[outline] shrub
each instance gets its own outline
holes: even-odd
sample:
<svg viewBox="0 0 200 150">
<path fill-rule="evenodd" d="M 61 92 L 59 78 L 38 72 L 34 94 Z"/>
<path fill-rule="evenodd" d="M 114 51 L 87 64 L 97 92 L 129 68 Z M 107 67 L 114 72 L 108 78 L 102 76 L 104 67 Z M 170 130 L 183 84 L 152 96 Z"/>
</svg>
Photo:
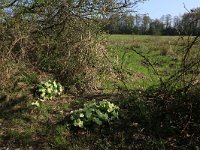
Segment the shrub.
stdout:
<svg viewBox="0 0 200 150">
<path fill-rule="evenodd" d="M 118 115 L 119 107 L 112 103 L 106 100 L 100 101 L 101 102 L 97 102 L 94 100 L 90 102 L 85 104 L 84 107 L 77 110 L 71 112 L 71 116 L 70 118 L 73 124 L 73 126 L 83 128 L 88 127 L 86 126 L 94 124 L 101 125 L 104 123 L 109 123 L 113 120 L 118 118 Z"/>
</svg>

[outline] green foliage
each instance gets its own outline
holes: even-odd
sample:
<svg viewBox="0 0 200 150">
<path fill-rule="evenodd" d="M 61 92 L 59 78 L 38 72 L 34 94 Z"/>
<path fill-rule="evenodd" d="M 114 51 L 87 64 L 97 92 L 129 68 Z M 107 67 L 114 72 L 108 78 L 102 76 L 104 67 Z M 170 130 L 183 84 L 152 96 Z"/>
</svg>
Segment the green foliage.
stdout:
<svg viewBox="0 0 200 150">
<path fill-rule="evenodd" d="M 63 93 L 63 88 L 61 84 L 59 83 L 55 83 L 57 82 L 49 80 L 45 82 L 41 82 L 37 87 L 37 91 L 39 95 L 40 100 L 42 101 L 47 99 L 51 99 L 58 95 L 61 95 L 62 91 Z"/>
<path fill-rule="evenodd" d="M 88 127 L 86 126 L 93 124 L 102 125 L 102 124 L 107 122 L 109 123 L 113 120 L 119 117 L 118 116 L 119 107 L 112 103 L 106 100 L 100 101 L 101 102 L 97 102 L 94 100 L 88 103 L 84 104 L 84 108 L 81 108 L 77 110 L 71 112 L 71 116 L 70 118 L 72 121 L 74 126 L 82 128 Z"/>
</svg>

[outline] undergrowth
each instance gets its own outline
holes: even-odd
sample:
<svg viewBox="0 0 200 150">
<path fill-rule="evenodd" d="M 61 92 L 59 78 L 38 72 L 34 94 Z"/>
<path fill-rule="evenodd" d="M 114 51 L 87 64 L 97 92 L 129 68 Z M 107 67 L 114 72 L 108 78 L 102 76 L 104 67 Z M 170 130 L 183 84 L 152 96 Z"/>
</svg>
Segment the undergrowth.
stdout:
<svg viewBox="0 0 200 150">
<path fill-rule="evenodd" d="M 198 115 L 200 106 L 199 97 L 199 76 L 190 70 L 183 76 L 192 79 L 190 86 L 184 79 L 180 71 L 177 76 L 172 76 L 181 65 L 182 58 L 176 54 L 178 49 L 174 53 L 170 52 L 160 52 L 159 48 L 155 49 L 154 45 L 155 39 L 148 40 L 142 39 L 148 37 L 133 38 L 135 43 L 139 39 L 141 41 L 135 45 L 129 41 L 123 45 L 116 45 L 113 41 L 107 45 L 108 52 L 104 57 L 108 56 L 109 59 L 103 60 L 109 64 L 102 65 L 96 75 L 92 82 L 96 81 L 93 88 L 97 88 L 90 91 L 88 87 L 86 93 L 77 92 L 77 88 L 84 90 L 85 84 L 88 80 L 83 80 L 84 74 L 77 75 L 75 80 L 71 80 L 69 85 L 61 72 L 47 71 L 40 67 L 36 67 L 33 63 L 23 59 L 18 61 L 14 58 L 2 54 L 1 61 L 1 69 L 0 76 L 1 80 L 0 95 L 0 123 L 1 127 L 0 132 L 0 148 L 3 149 L 72 149 L 167 149 L 199 149 L 200 137 L 199 127 L 200 124 Z M 74 128 L 70 119 L 71 112 L 79 110 L 91 101 L 91 99 L 96 99 L 96 104 L 100 104 L 103 99 L 107 99 L 109 104 L 114 104 L 119 107 L 117 119 L 113 119 L 111 123 L 100 123 L 99 120 L 90 122 L 89 128 Z M 48 81 L 48 80 L 61 82 L 65 89 L 63 93 L 44 102 L 38 108 L 31 104 L 36 101 L 38 97 L 34 95 L 35 87 L 43 81 Z M 93 115 L 97 118 L 98 114 L 95 110 Z M 93 69 L 89 69 L 87 73 L 90 73 Z M 80 118 L 84 116 L 78 112 Z M 162 43 L 168 44 L 164 41 L 159 42 Z M 102 117 L 106 117 L 105 113 Z M 102 124 L 100 126 L 95 124 Z"/>
</svg>

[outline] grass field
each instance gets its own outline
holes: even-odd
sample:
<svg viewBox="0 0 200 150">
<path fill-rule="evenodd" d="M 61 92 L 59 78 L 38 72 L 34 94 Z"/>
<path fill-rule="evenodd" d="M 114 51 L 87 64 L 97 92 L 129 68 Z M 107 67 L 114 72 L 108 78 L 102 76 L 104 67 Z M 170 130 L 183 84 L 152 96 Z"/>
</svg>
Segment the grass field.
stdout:
<svg viewBox="0 0 200 150">
<path fill-rule="evenodd" d="M 161 93 L 152 87 L 159 87 L 161 79 L 164 80 L 169 78 L 180 67 L 182 58 L 181 53 L 188 38 L 173 37 L 155 36 L 123 35 L 109 35 L 105 47 L 108 51 L 107 61 L 111 64 L 111 71 L 104 76 L 101 76 L 103 91 L 99 94 L 86 96 L 80 95 L 72 95 L 65 93 L 59 97 L 45 102 L 40 108 L 34 107 L 31 104 L 35 97 L 31 94 L 36 79 L 37 73 L 31 70 L 27 73 L 19 77 L 15 75 L 14 85 L 6 91 L 2 90 L 0 92 L 0 149 L 44 149 L 91 150 L 96 149 L 100 150 L 133 149 L 150 149 L 154 150 L 177 149 L 191 149 L 198 150 L 200 147 L 200 122 L 198 114 L 200 113 L 199 94 L 199 88 L 196 88 L 189 93 L 189 99 L 184 100 L 184 95 L 179 95 L 167 93 Z M 68 121 L 70 111 L 82 107 L 85 102 L 94 99 L 100 100 L 107 99 L 120 107 L 119 119 L 110 124 L 106 124 L 102 126 L 92 126 L 87 129 L 71 128 Z M 193 49 L 199 51 L 198 44 L 196 44 Z"/>
<path fill-rule="evenodd" d="M 135 88 L 141 88 L 145 89 L 150 86 L 158 84 L 160 77 L 166 78 L 171 75 L 174 70 L 180 66 L 180 61 L 181 59 L 177 53 L 178 50 L 181 49 L 181 46 L 177 46 L 180 42 L 178 37 L 149 36 L 131 35 L 111 35 L 108 39 L 108 47 L 112 62 L 116 68 L 120 68 L 127 77 L 128 81 L 126 81 L 128 88 L 134 89 Z"/>
</svg>

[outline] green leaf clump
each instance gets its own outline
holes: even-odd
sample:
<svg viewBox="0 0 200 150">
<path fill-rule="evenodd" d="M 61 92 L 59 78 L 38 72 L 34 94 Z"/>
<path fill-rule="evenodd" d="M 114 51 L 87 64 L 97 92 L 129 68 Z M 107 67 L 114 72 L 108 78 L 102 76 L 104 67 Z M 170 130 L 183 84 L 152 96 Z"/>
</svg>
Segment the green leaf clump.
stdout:
<svg viewBox="0 0 200 150">
<path fill-rule="evenodd" d="M 37 87 L 37 92 L 40 99 L 42 101 L 49 99 L 51 99 L 58 95 L 62 95 L 61 94 L 63 91 L 64 90 L 61 84 L 56 82 L 56 81 L 49 80 L 45 82 L 41 82 Z"/>
<path fill-rule="evenodd" d="M 72 121 L 73 126 L 83 128 L 88 127 L 86 126 L 94 124 L 101 125 L 106 122 L 109 123 L 113 120 L 118 118 L 118 115 L 119 107 L 112 103 L 106 100 L 104 100 L 97 102 L 94 100 L 90 102 L 85 104 L 84 103 L 84 107 L 71 112 L 70 120 Z"/>
</svg>

